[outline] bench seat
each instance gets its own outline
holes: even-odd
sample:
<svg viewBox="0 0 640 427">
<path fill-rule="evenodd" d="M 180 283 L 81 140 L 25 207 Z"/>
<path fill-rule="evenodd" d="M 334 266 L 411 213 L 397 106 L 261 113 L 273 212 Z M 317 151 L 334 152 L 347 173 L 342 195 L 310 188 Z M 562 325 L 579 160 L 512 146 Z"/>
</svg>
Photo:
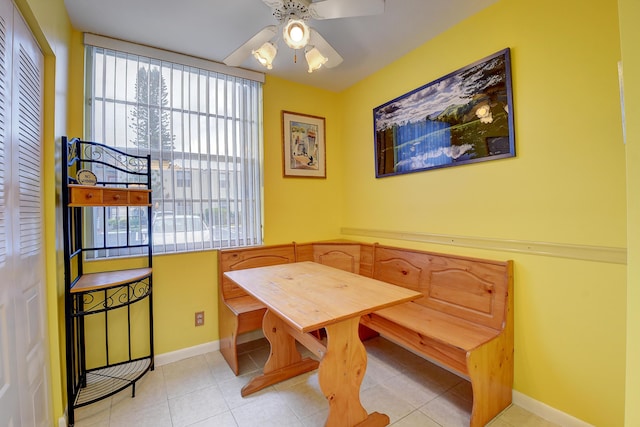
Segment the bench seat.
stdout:
<svg viewBox="0 0 640 427">
<path fill-rule="evenodd" d="M 266 306 L 262 303 L 253 297 L 248 295 L 232 298 L 225 301 L 226 304 L 232 312 L 236 315 L 240 315 L 256 311 L 262 310 L 266 310 Z"/>
<path fill-rule="evenodd" d="M 462 376 L 469 378 L 467 360 L 467 354 L 476 348 L 499 336 L 498 331 L 422 306 L 413 302 L 409 302 L 377 311 L 362 317 L 361 324 L 377 332 L 403 346 L 445 366 Z"/>
<path fill-rule="evenodd" d="M 457 348 L 466 352 L 474 349 L 499 335 L 498 331 L 420 305 L 412 302 L 408 302 L 374 312 L 379 316 L 387 319 L 399 325 L 412 330 L 421 335 Z"/>
</svg>

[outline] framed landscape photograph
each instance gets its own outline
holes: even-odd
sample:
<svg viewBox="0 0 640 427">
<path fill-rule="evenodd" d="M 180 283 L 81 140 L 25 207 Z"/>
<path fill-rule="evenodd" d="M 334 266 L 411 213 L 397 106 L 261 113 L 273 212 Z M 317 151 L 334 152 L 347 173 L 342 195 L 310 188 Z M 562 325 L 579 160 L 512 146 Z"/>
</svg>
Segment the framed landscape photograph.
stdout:
<svg viewBox="0 0 640 427">
<path fill-rule="evenodd" d="M 376 177 L 382 177 L 491 160 L 515 156 L 515 145 L 511 77 L 510 52 L 507 48 L 381 105 L 373 110 L 374 121 Z"/>
<path fill-rule="evenodd" d="M 321 117 L 291 112 L 283 110 L 282 115 L 283 143 L 283 173 L 285 177 L 297 177 L 326 178 L 326 157 L 325 134 L 325 119 Z"/>
</svg>

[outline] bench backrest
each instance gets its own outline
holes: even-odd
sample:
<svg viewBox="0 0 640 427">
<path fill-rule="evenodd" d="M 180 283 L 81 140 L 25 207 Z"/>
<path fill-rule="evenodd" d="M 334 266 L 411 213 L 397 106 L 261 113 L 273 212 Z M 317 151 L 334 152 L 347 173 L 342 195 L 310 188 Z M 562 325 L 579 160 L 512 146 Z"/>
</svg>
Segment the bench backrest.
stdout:
<svg viewBox="0 0 640 427">
<path fill-rule="evenodd" d="M 346 241 L 328 241 L 296 244 L 296 259 L 298 262 L 305 261 L 312 261 L 361 275 L 371 277 L 373 273 L 373 244 L 362 243 L 344 240 Z"/>
<path fill-rule="evenodd" d="M 374 261 L 373 278 L 422 292 L 424 297 L 413 302 L 429 308 L 498 330 L 502 330 L 507 319 L 508 300 L 513 278 L 511 261 L 504 262 L 449 255 L 377 245 L 374 249 Z"/>
<path fill-rule="evenodd" d="M 226 300 L 231 298 L 243 296 L 247 295 L 245 291 L 223 275 L 224 272 L 236 270 L 295 262 L 296 258 L 295 251 L 295 245 L 293 244 L 274 245 L 233 249 L 223 249 L 218 252 L 218 267 L 220 287 L 222 298 Z"/>
</svg>

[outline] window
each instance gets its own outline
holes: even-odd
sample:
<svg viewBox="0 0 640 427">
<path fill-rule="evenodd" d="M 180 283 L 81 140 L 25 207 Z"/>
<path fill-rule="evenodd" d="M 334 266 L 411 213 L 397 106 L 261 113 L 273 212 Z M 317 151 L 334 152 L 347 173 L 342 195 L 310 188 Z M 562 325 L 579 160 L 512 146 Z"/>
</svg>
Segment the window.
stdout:
<svg viewBox="0 0 640 427">
<path fill-rule="evenodd" d="M 190 64 L 195 59 L 165 52 L 173 60 L 158 59 L 157 50 L 97 37 L 99 43 L 91 43 L 87 36 L 87 86 L 88 90 L 87 139 L 105 144 L 133 154 L 150 154 L 152 167 L 152 198 L 153 208 L 152 231 L 147 230 L 147 219 L 138 208 L 113 208 L 106 211 L 107 221 L 99 216 L 104 214 L 98 208 L 94 211 L 92 239 L 107 242 L 110 249 L 100 255 L 125 255 L 117 248 L 124 245 L 127 239 L 141 242 L 152 237 L 155 253 L 161 253 L 262 244 L 262 180 L 260 147 L 262 136 L 262 81 L 227 74 Z M 127 230 L 120 226 L 126 216 L 135 218 L 138 225 Z M 125 46 L 122 50 L 109 48 L 110 41 Z M 143 56 L 138 53 L 147 48 L 153 55 Z M 198 60 L 198 64 L 220 65 Z M 175 58 L 187 60 L 182 63 L 175 62 Z"/>
<path fill-rule="evenodd" d="M 178 170 L 180 171 L 176 171 L 176 186 L 179 187 L 185 187 L 190 188 L 191 186 L 191 171 L 182 171 Z"/>
</svg>

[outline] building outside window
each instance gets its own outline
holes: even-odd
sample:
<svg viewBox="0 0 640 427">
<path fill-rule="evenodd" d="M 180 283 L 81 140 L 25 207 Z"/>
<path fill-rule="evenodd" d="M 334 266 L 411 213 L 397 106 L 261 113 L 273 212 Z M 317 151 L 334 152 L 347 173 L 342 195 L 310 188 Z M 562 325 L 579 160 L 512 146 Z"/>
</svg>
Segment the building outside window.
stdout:
<svg viewBox="0 0 640 427">
<path fill-rule="evenodd" d="M 191 186 L 191 171 L 183 171 L 180 170 L 176 171 L 176 186 L 180 188 L 190 188 Z"/>
</svg>

